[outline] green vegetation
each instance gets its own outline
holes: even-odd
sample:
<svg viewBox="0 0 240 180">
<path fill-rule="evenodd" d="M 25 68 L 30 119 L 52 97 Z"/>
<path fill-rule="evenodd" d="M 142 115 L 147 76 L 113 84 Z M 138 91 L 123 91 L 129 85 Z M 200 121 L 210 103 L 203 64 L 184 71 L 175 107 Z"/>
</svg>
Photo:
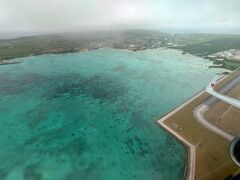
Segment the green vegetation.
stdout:
<svg viewBox="0 0 240 180">
<path fill-rule="evenodd" d="M 52 53 L 54 54 L 61 53 L 76 52 L 86 50 L 91 50 L 101 48 L 109 48 L 126 49 L 135 51 L 147 49 L 153 49 L 163 47 L 167 47 L 184 50 L 183 52 L 205 57 L 210 54 L 230 49 L 240 49 L 240 35 L 227 35 L 205 34 L 168 34 L 155 31 L 133 30 L 127 31 L 119 31 L 99 32 L 77 33 L 46 35 L 37 36 L 12 39 L 0 40 L 0 59 L 5 60 L 28 56 Z M 172 47 L 168 45 L 172 43 Z"/>
<path fill-rule="evenodd" d="M 61 49 L 62 54 L 63 53 L 72 51 L 76 46 L 75 42 L 67 39 L 62 36 L 49 35 L 47 36 L 43 36 L 29 37 L 16 39 L 8 40 L 1 40 L 0 43 L 0 58 L 3 59 L 11 59 L 19 57 L 23 57 L 33 55 L 38 55 L 53 52 L 51 53 L 56 53 Z M 81 45 L 81 41 L 79 41 L 78 43 L 79 47 Z"/>
<path fill-rule="evenodd" d="M 224 37 L 214 38 L 210 40 L 206 40 L 202 42 L 196 43 L 188 44 L 185 46 L 181 46 L 175 47 L 178 49 L 180 49 L 184 51 L 185 52 L 195 55 L 201 56 L 205 56 L 219 52 L 220 52 L 231 49 L 240 49 L 240 36 L 236 36 L 238 35 L 234 36 L 226 36 Z"/>
<path fill-rule="evenodd" d="M 240 35 L 235 35 L 217 34 L 174 34 L 171 39 L 172 42 L 176 44 L 189 45 L 201 43 L 208 42 L 212 40 L 219 39 L 236 38 L 240 38 Z"/>
<path fill-rule="evenodd" d="M 0 59 L 4 59 L 4 60 L 27 56 L 44 54 L 51 53 L 58 53 L 77 52 L 83 50 L 91 50 L 101 48 L 108 48 L 129 49 L 134 51 L 139 50 L 150 48 L 158 48 L 162 46 L 158 42 L 164 42 L 164 38 L 168 35 L 158 32 L 148 31 L 133 30 L 131 31 L 125 31 L 117 32 L 119 31 L 103 32 L 75 33 L 63 34 L 45 35 L 29 37 L 14 39 L 0 40 Z"/>
</svg>

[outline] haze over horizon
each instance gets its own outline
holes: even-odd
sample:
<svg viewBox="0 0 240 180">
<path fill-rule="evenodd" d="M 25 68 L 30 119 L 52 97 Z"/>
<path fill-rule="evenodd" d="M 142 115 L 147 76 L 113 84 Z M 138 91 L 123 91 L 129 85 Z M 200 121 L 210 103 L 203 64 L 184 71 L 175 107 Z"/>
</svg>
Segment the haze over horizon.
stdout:
<svg viewBox="0 0 240 180">
<path fill-rule="evenodd" d="M 0 33 L 26 33 L 30 32 L 41 33 L 64 32 L 73 31 L 103 30 L 122 29 L 151 29 L 172 32 L 179 32 L 227 33 L 240 34 L 240 13 L 239 9 L 240 5 L 240 0 L 233 1 L 221 0 L 205 0 L 201 1 L 179 0 L 125 0 L 118 1 L 114 0 L 91 0 L 85 1 L 67 0 L 33 0 L 0 0 Z"/>
</svg>

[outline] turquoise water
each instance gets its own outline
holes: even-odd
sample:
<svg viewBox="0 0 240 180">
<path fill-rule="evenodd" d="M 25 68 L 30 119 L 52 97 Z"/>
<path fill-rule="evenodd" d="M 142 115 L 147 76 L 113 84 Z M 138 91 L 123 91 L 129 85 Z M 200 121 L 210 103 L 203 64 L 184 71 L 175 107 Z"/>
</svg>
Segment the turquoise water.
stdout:
<svg viewBox="0 0 240 180">
<path fill-rule="evenodd" d="M 0 66 L 0 179 L 67 179 L 107 179 L 111 180 L 118 179 L 183 179 L 185 151 L 182 145 L 155 124 L 156 120 L 185 101 L 204 87 L 211 78 L 218 72 L 222 72 L 222 69 L 208 69 L 209 61 L 189 55 L 182 55 L 179 51 L 169 50 L 148 50 L 133 52 L 109 49 L 102 49 L 94 51 L 70 54 L 46 55 L 24 58 L 23 64 Z"/>
</svg>

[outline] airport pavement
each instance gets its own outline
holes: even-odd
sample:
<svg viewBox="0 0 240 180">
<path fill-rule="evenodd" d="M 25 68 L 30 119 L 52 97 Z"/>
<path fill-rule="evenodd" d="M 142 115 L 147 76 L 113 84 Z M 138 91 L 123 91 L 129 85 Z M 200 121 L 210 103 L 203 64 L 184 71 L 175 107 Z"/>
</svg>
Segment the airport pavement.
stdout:
<svg viewBox="0 0 240 180">
<path fill-rule="evenodd" d="M 205 113 L 208 111 L 211 106 L 215 105 L 218 101 L 217 97 L 211 96 L 206 100 L 202 104 L 195 108 L 194 113 L 193 111 L 194 116 L 198 122 L 206 128 L 214 132 L 224 138 L 228 140 L 229 142 L 233 140 L 234 137 L 229 133 L 222 129 L 209 122 L 205 117 Z M 226 94 L 237 85 L 240 81 L 240 75 L 239 75 L 226 84 L 224 87 L 219 90 L 219 93 L 224 94 Z"/>
</svg>

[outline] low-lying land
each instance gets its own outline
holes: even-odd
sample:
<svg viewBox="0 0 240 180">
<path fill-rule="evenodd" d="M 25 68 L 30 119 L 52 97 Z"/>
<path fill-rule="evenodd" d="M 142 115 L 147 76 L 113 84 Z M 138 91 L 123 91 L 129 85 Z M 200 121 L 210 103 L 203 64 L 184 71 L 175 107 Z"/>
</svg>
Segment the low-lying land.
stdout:
<svg viewBox="0 0 240 180">
<path fill-rule="evenodd" d="M 236 49 L 240 50 L 240 35 L 227 35 L 205 34 L 169 34 L 156 31 L 136 30 L 126 30 L 124 31 L 118 31 L 78 33 L 53 34 L 51 35 L 42 35 L 12 39 L 4 39 L 0 40 L 0 59 L 5 60 L 36 55 L 47 54 L 66 53 L 83 51 L 92 50 L 100 48 L 109 48 L 124 49 L 133 51 L 137 51 L 147 49 L 154 49 L 164 47 L 172 48 L 182 50 L 183 52 L 199 56 L 206 58 L 210 55 L 232 49 Z M 227 68 L 233 69 L 240 65 L 240 62 L 232 66 L 222 65 Z M 214 61 L 218 58 L 215 58 Z"/>
</svg>

